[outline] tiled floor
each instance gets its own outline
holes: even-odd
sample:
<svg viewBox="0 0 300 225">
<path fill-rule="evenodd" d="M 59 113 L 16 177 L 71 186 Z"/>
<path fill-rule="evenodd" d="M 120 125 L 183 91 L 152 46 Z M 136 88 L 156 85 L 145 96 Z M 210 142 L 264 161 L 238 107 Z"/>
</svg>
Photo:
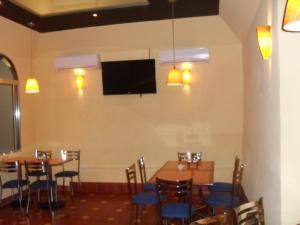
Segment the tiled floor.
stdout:
<svg viewBox="0 0 300 225">
<path fill-rule="evenodd" d="M 130 196 L 123 194 L 116 195 L 112 194 L 76 194 L 71 199 L 67 191 L 64 194 L 60 193 L 59 198 L 63 200 L 65 204 L 63 208 L 57 209 L 51 214 L 49 210 L 43 210 L 39 209 L 36 198 L 33 199 L 33 203 L 28 216 L 23 215 L 19 208 L 12 208 L 10 205 L 0 208 L 0 225 L 130 225 L 131 217 L 130 219 L 131 211 Z M 138 221 L 138 225 L 154 225 L 159 224 L 157 220 L 158 216 L 157 208 L 154 206 L 146 206 L 142 211 L 142 220 Z M 172 221 L 171 225 L 180 224 L 179 221 Z"/>
<path fill-rule="evenodd" d="M 6 206 L 0 209 L 0 225 L 125 225 L 130 224 L 130 213 L 131 209 L 130 200 L 127 195 L 114 195 L 92 194 L 75 195 L 72 200 L 67 195 L 63 196 L 66 205 L 63 208 L 55 210 L 52 216 L 49 210 L 40 210 L 36 204 L 32 206 L 28 217 L 23 215 L 18 208 L 14 209 L 9 206 Z M 151 225 L 156 224 L 156 209 L 152 206 L 147 206 L 143 212 L 143 220 L 139 224 Z"/>
</svg>

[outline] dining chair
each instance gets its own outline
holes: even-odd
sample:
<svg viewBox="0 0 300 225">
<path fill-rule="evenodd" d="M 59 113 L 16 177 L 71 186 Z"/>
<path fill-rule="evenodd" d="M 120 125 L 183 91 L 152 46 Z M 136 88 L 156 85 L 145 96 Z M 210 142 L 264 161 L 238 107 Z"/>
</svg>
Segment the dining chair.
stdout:
<svg viewBox="0 0 300 225">
<path fill-rule="evenodd" d="M 37 159 L 41 159 L 45 160 L 53 158 L 52 157 L 52 151 L 45 151 L 36 149 L 35 152 L 35 158 Z"/>
<path fill-rule="evenodd" d="M 215 207 L 219 207 L 232 208 L 236 207 L 240 204 L 241 188 L 242 177 L 243 173 L 244 166 L 245 165 L 241 164 L 235 174 L 233 181 L 232 191 L 229 193 L 213 193 L 204 198 L 204 201 L 207 206 L 212 209 L 212 213 L 214 216 L 215 212 Z"/>
<path fill-rule="evenodd" d="M 217 182 L 213 183 L 213 185 L 209 186 L 209 190 L 213 192 L 231 192 L 232 190 L 232 183 L 222 182 Z M 234 179 L 236 171 L 237 171 L 239 167 L 240 160 L 236 155 L 234 163 L 234 167 L 232 179 Z"/>
<path fill-rule="evenodd" d="M 66 170 L 65 168 L 65 164 L 62 165 L 62 171 L 55 174 L 55 178 L 57 181 L 57 178 L 63 178 L 63 189 L 65 186 L 65 178 L 70 178 L 70 188 L 72 196 L 74 193 L 73 186 L 72 188 L 73 181 L 73 177 L 77 176 L 78 180 L 78 183 L 81 184 L 80 179 L 80 151 L 78 150 L 61 150 L 61 155 L 62 159 L 66 160 L 70 160 L 76 162 L 76 170 Z"/>
<path fill-rule="evenodd" d="M 22 206 L 23 194 L 23 187 L 28 187 L 28 183 L 26 179 L 22 179 L 21 167 L 18 161 L 12 162 L 8 162 L 0 161 L 0 173 L 3 174 L 15 174 L 15 179 L 12 179 L 5 182 L 2 182 L 2 178 L 0 175 L 0 204 L 2 200 L 3 189 L 10 189 L 12 197 L 18 197 L 19 205 L 22 212 L 23 208 Z M 14 190 L 17 189 L 17 195 L 15 195 Z"/>
<path fill-rule="evenodd" d="M 186 162 L 189 169 L 191 166 L 192 165 L 196 165 L 197 169 L 200 161 L 201 163 L 202 157 L 202 152 L 179 152 L 177 153 L 178 159 L 178 163 Z"/>
<path fill-rule="evenodd" d="M 236 217 L 237 225 L 264 225 L 265 223 L 264 217 L 263 200 L 261 197 L 258 201 L 254 201 L 243 204 L 238 207 L 237 207 L 234 209 Z"/>
<path fill-rule="evenodd" d="M 131 221 L 132 223 L 134 217 L 135 219 L 135 223 L 138 223 L 139 217 L 139 211 L 143 212 L 142 211 L 142 207 L 146 205 L 156 205 L 158 204 L 158 200 L 157 196 L 155 192 L 149 192 L 141 191 L 143 192 L 138 192 L 137 183 L 136 169 L 135 164 L 132 164 L 125 170 L 126 174 L 128 189 L 128 191 L 131 197 L 132 208 L 131 211 Z M 134 215 L 135 212 L 135 217 Z"/>
<path fill-rule="evenodd" d="M 54 202 L 54 200 L 53 191 L 55 194 L 55 202 L 57 202 L 57 186 L 56 182 L 52 180 L 51 172 L 48 164 L 47 161 L 25 161 L 25 173 L 28 184 L 29 182 L 27 205 L 27 210 L 26 208 L 27 215 L 29 210 L 29 206 L 31 202 L 31 191 L 33 190 L 37 190 L 38 192 L 38 202 L 40 202 L 40 190 L 47 190 L 48 198 L 48 205 L 50 210 L 52 211 L 52 202 Z M 36 180 L 31 182 L 29 178 L 35 178 Z M 40 179 L 43 178 L 45 179 Z"/>
<path fill-rule="evenodd" d="M 144 157 L 143 156 L 138 159 L 138 163 L 140 175 L 142 187 L 143 192 L 144 191 L 156 191 L 156 185 L 151 183 L 148 183 L 147 180 L 146 172 L 145 163 Z"/>
<path fill-rule="evenodd" d="M 198 220 L 191 223 L 190 225 L 211 225 L 209 224 L 218 225 L 224 225 L 228 224 L 228 216 L 226 212 L 223 212 L 225 213 L 219 215 L 208 217 L 201 219 Z"/>
<path fill-rule="evenodd" d="M 182 224 L 190 224 L 192 217 L 196 211 L 196 207 L 192 203 L 192 179 L 186 180 L 176 181 L 172 181 L 156 178 L 156 182 L 157 194 L 159 202 L 160 216 L 161 220 L 161 224 L 168 224 L 169 220 L 176 219 L 181 220 Z"/>
</svg>

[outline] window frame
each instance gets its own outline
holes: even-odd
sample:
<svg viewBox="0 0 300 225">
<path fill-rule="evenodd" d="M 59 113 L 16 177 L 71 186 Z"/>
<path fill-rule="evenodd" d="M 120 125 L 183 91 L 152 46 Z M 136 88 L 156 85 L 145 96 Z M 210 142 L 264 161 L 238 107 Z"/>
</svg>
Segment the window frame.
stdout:
<svg viewBox="0 0 300 225">
<path fill-rule="evenodd" d="M 13 80 L 1 78 L 1 73 L 0 76 L 0 85 L 8 85 L 12 87 L 12 95 L 13 103 L 12 101 L 13 111 L 13 132 L 14 138 L 13 136 L 14 144 L 13 149 L 10 151 L 18 151 L 21 149 L 20 120 L 20 114 L 19 93 L 19 82 L 17 74 L 17 72 L 14 65 L 10 59 L 5 55 L 1 53 L 0 54 L 0 59 L 5 58 L 9 63 L 11 67 L 10 68 L 13 78 Z M 1 149 L 0 148 L 0 153 L 7 153 L 7 152 Z"/>
</svg>

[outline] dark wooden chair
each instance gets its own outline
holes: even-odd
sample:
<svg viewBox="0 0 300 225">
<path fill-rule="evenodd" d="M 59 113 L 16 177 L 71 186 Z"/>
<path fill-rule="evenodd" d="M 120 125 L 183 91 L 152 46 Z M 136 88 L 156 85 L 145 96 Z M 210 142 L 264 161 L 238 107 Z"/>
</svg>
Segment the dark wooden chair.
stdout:
<svg viewBox="0 0 300 225">
<path fill-rule="evenodd" d="M 263 200 L 261 197 L 258 201 L 254 201 L 243 204 L 238 207 L 237 207 L 234 209 L 236 217 L 237 225 L 265 225 L 264 217 Z"/>
<path fill-rule="evenodd" d="M 232 183 L 222 182 L 217 182 L 213 183 L 213 185 L 209 187 L 210 191 L 215 192 L 231 192 L 233 187 Z M 232 179 L 234 179 L 236 173 L 239 168 L 240 159 L 236 156 L 235 158 L 234 165 L 233 175 Z"/>
<path fill-rule="evenodd" d="M 244 166 L 242 163 L 239 168 L 236 172 L 233 180 L 233 184 L 232 189 L 230 193 L 213 193 L 204 198 L 204 202 L 213 210 L 212 213 L 214 216 L 215 212 L 215 207 L 234 208 L 240 205 L 241 189 L 241 185 L 243 172 Z"/>
<path fill-rule="evenodd" d="M 208 217 L 195 221 L 189 225 L 212 225 L 210 224 L 215 225 L 224 225 L 228 224 L 228 216 L 226 212 L 223 213 L 225 214 L 213 216 L 212 217 Z"/>
<path fill-rule="evenodd" d="M 133 164 L 127 168 L 125 169 L 126 174 L 128 189 L 128 191 L 131 196 L 132 209 L 131 210 L 131 223 L 134 223 L 132 222 L 138 223 L 140 218 L 141 220 L 142 218 L 141 216 L 139 219 L 139 211 L 140 211 L 142 215 L 142 206 L 149 205 L 157 205 L 158 203 L 158 199 L 156 193 L 157 192 L 149 192 L 141 191 L 143 192 L 138 192 L 137 183 L 136 169 L 135 164 Z M 134 215 L 135 212 L 135 217 Z M 135 218 L 134 220 L 132 219 Z"/>
<path fill-rule="evenodd" d="M 159 200 L 159 204 L 161 223 L 162 225 L 165 221 L 168 225 L 169 220 L 176 219 L 182 221 L 182 224 L 190 224 L 192 217 L 195 213 L 197 209 L 192 203 L 192 179 L 187 180 L 175 181 L 170 181 L 157 178 L 156 179 L 157 195 Z"/>
</svg>

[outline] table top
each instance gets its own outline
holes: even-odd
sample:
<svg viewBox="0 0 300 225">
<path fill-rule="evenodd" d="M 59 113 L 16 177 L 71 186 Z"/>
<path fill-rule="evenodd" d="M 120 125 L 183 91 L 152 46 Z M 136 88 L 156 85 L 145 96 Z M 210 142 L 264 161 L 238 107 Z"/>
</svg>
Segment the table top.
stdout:
<svg viewBox="0 0 300 225">
<path fill-rule="evenodd" d="M 168 161 L 153 175 L 149 181 L 151 183 L 155 183 L 157 177 L 161 179 L 173 181 L 192 179 L 193 179 L 193 184 L 198 185 L 206 185 L 211 184 L 213 183 L 214 169 L 214 162 L 212 161 L 202 161 L 197 164 L 199 165 L 193 164 L 189 165 L 188 163 L 180 163 L 184 165 L 182 171 L 177 168 L 178 163 L 179 165 L 178 161 Z"/>
<path fill-rule="evenodd" d="M 10 162 L 18 161 L 21 165 L 25 164 L 25 161 L 32 162 L 39 162 L 40 160 L 41 159 L 37 159 L 34 157 L 10 157 L 12 158 L 8 158 L 7 161 Z M 69 159 L 65 160 L 58 158 L 52 158 L 47 160 L 48 164 L 48 165 L 52 166 L 56 166 L 63 165 L 63 164 L 68 162 L 72 160 Z"/>
</svg>

